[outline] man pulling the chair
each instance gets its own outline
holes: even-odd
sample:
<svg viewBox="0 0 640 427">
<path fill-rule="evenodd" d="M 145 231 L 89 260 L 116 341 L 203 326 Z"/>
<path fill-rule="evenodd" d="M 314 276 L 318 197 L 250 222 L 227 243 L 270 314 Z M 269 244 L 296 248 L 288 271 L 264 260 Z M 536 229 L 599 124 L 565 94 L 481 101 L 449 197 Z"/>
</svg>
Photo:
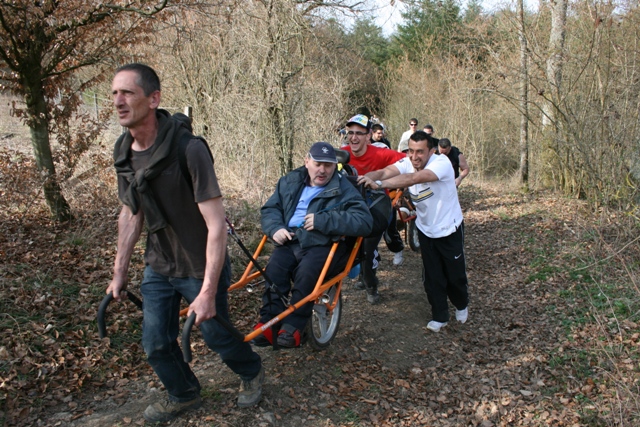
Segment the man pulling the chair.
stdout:
<svg viewBox="0 0 640 427">
<path fill-rule="evenodd" d="M 312 292 L 334 242 L 340 242 L 326 278 L 337 275 L 346 265 L 353 241 L 348 237 L 365 236 L 371 232 L 372 217 L 362 195 L 345 176 L 337 171 L 337 160 L 334 148 L 326 142 L 314 143 L 305 158 L 303 166 L 280 178 L 273 194 L 261 209 L 261 221 L 263 232 L 273 240 L 276 246 L 266 267 L 266 276 L 273 281 L 280 294 L 288 298 L 291 305 L 303 299 Z M 310 302 L 283 319 L 277 338 L 277 345 L 290 348 L 299 346 L 302 333 L 312 313 L 314 303 Z M 267 285 L 263 298 L 263 305 L 260 311 L 260 322 L 255 328 L 260 327 L 285 309 L 285 303 L 278 294 Z M 254 344 L 265 346 L 273 343 L 272 331 L 268 329 L 260 336 L 254 340 Z"/>
</svg>

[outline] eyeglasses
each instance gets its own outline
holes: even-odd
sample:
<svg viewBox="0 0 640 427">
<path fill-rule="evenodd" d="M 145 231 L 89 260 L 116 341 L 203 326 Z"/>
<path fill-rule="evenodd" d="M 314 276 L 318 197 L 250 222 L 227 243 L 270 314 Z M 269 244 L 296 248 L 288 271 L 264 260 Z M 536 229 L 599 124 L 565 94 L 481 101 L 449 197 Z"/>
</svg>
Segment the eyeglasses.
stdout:
<svg viewBox="0 0 640 427">
<path fill-rule="evenodd" d="M 348 131 L 347 134 L 349 136 L 355 135 L 359 136 L 363 136 L 368 134 L 368 132 L 356 131 Z"/>
<path fill-rule="evenodd" d="M 417 123 L 411 123 L 408 125 L 413 126 L 417 126 Z"/>
</svg>

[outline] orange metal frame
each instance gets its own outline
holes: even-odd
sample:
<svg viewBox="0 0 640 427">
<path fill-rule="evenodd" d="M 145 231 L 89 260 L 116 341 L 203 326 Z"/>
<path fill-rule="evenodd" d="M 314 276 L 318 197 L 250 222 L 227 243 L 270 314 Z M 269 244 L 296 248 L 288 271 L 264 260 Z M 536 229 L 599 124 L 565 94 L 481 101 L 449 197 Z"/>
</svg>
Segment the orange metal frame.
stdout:
<svg viewBox="0 0 640 427">
<path fill-rule="evenodd" d="M 310 302 L 320 303 L 320 298 L 333 286 L 337 284 L 336 292 L 331 301 L 324 303 L 329 311 L 333 311 L 339 299 L 342 285 L 342 280 L 346 277 L 353 266 L 354 261 L 357 255 L 363 239 L 362 237 L 357 237 L 344 270 L 325 282 L 325 278 L 338 246 L 339 242 L 335 242 L 332 246 L 319 277 L 313 290 L 308 296 L 296 303 L 289 306 L 281 313 L 266 323 L 260 328 L 249 333 L 244 336 L 244 341 L 248 342 L 260 335 L 272 326 L 285 318 L 295 310 Z M 253 261 L 250 261 L 239 280 L 230 286 L 229 291 L 243 288 L 260 277 L 261 273 L 254 266 Z M 253 259 L 257 260 L 265 245 L 268 239 L 266 235 L 264 235 L 253 255 Z M 188 308 L 181 310 L 181 314 L 186 315 Z"/>
<path fill-rule="evenodd" d="M 389 195 L 392 201 L 392 207 L 398 211 L 401 206 L 402 208 L 403 196 L 404 193 L 402 189 L 398 189 L 389 191 Z M 415 219 L 416 215 L 407 216 L 406 218 L 403 218 L 401 214 L 399 214 L 401 221 L 407 223 Z M 405 197 L 404 201 L 413 212 L 415 209 L 410 199 Z"/>
</svg>

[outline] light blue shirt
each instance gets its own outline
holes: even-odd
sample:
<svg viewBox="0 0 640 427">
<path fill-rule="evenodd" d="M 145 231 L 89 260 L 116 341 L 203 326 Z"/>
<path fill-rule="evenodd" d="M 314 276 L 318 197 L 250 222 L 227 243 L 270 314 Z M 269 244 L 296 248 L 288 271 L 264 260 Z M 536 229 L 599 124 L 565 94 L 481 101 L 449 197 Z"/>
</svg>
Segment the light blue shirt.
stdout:
<svg viewBox="0 0 640 427">
<path fill-rule="evenodd" d="M 325 186 L 306 186 L 303 190 L 295 210 L 294 214 L 289 221 L 288 226 L 292 228 L 301 226 L 301 224 L 304 224 L 304 217 L 306 216 L 309 204 L 311 200 L 317 196 L 320 192 L 324 190 Z"/>
</svg>

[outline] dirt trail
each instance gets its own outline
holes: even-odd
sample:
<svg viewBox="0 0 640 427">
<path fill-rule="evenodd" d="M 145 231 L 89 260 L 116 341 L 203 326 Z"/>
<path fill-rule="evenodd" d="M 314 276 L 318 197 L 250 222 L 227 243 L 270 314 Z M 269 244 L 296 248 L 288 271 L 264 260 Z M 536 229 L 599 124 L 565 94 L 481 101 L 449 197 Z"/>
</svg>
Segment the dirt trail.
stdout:
<svg viewBox="0 0 640 427">
<path fill-rule="evenodd" d="M 554 284 L 542 281 L 528 282 L 537 248 L 554 244 L 569 234 L 556 206 L 530 203 L 520 197 L 499 195 L 466 183 L 461 195 L 466 227 L 466 251 L 471 300 L 469 321 L 463 325 L 453 321 L 437 335 L 425 327 L 430 318 L 430 309 L 420 280 L 421 262 L 418 254 L 405 249 L 405 263 L 400 267 L 392 267 L 392 254 L 382 249 L 383 262 L 380 272 L 382 301 L 378 306 L 369 306 L 363 293 L 347 283 L 344 292 L 344 310 L 339 334 L 328 350 L 319 353 L 307 346 L 301 349 L 275 352 L 270 349 L 258 349 L 264 360 L 267 374 L 263 400 L 257 408 L 240 410 L 233 405 L 239 381 L 208 351 L 197 347 L 193 366 L 204 387 L 205 404 L 201 409 L 167 424 L 173 426 L 413 426 L 574 425 L 578 416 L 554 394 L 556 373 L 550 368 L 549 354 L 558 346 L 560 327 L 549 307 L 556 306 Z M 142 411 L 158 392 L 155 378 L 147 370 L 124 385 L 105 387 L 73 397 L 90 415 L 75 415 L 67 409 L 54 408 L 37 424 L 68 426 L 105 426 L 144 425 Z"/>
</svg>

